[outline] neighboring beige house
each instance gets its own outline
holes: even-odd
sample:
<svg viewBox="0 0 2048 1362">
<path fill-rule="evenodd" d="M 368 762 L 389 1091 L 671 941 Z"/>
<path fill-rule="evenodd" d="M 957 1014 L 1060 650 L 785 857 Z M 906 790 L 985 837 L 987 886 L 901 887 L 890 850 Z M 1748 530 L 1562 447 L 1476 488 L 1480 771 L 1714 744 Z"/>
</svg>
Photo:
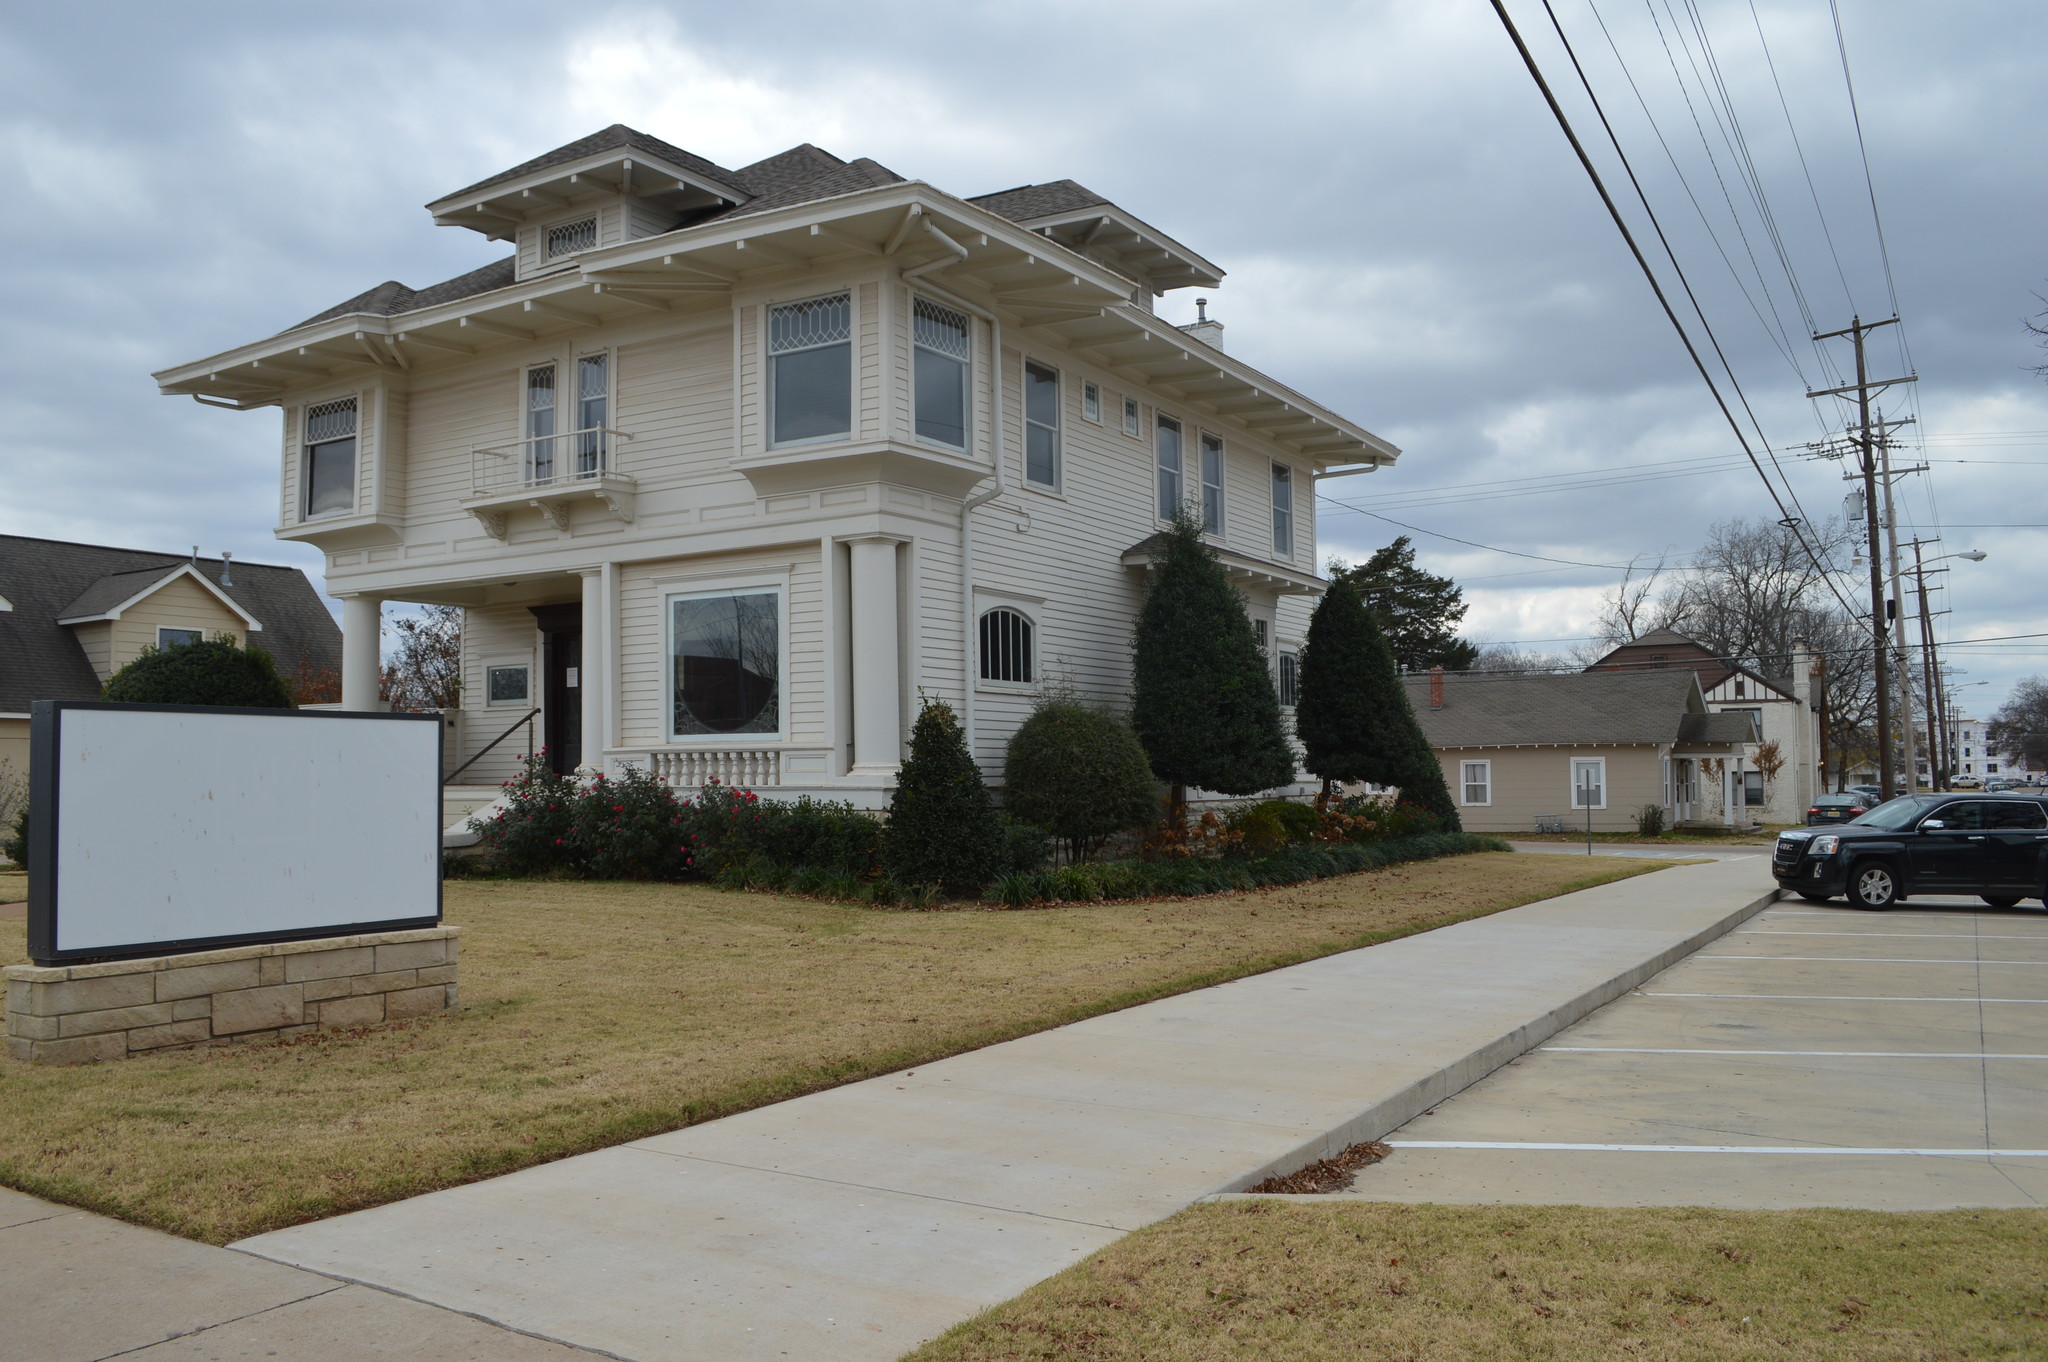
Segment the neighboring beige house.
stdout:
<svg viewBox="0 0 2048 1362">
<path fill-rule="evenodd" d="M 1589 806 L 1595 831 L 1632 831 L 1644 805 L 1661 805 L 1669 822 L 1747 826 L 1750 814 L 1737 799 L 1746 746 L 1753 734 L 1748 716 L 1710 713 L 1692 670 L 1656 672 L 1591 672 L 1557 675 L 1512 675 L 1468 672 L 1405 677 L 1410 703 L 1439 761 L 1466 830 L 1484 832 L 1527 832 L 1560 820 L 1567 829 L 1585 828 Z"/>
<path fill-rule="evenodd" d="M 38 699 L 97 699 L 108 678 L 151 646 L 163 647 L 224 634 L 270 651 L 288 682 L 336 676 L 340 658 L 340 632 L 309 581 L 295 568 L 183 556 L 0 534 L 0 756 L 19 774 L 28 770 L 29 706 Z"/>
<path fill-rule="evenodd" d="M 1728 658 L 1717 656 L 1704 644 L 1671 630 L 1659 630 L 1617 647 L 1589 667 L 1588 671 L 1650 671 L 1681 669 L 1696 672 L 1709 712 L 1748 715 L 1755 731 L 1745 749 L 1740 788 L 1729 792 L 1755 819 L 1772 824 L 1802 824 L 1814 796 L 1826 788 L 1824 755 L 1820 739 L 1822 699 L 1813 684 L 1813 659 L 1802 640 L 1795 640 L 1788 676 L 1773 680 Z M 1758 748 L 1774 742 L 1782 765 L 1774 777 L 1759 769 Z"/>
<path fill-rule="evenodd" d="M 1220 283 L 1221 270 L 1172 237 L 1070 180 L 966 198 L 804 145 L 736 170 L 617 125 L 434 201 L 433 220 L 510 244 L 506 258 L 425 290 L 387 282 L 275 336 L 159 372 L 163 392 L 282 415 L 278 536 L 325 552 L 329 593 L 344 599 L 343 705 L 374 708 L 381 602 L 439 602 L 464 608 L 463 753 L 472 756 L 534 710 L 560 768 L 649 767 L 680 787 L 708 780 L 879 803 L 891 788 L 920 693 L 953 703 L 988 774 L 1048 677 L 1112 702 L 1128 693 L 1130 632 L 1162 517 L 1185 505 L 1205 517 L 1221 559 L 1245 593 L 1283 685 L 1316 595 L 1315 481 L 1392 462 L 1396 448 L 1223 351 L 1220 323 L 1173 326 L 1152 314 L 1159 294 Z M 513 772 L 523 737 L 493 749 L 462 780 L 495 783 Z"/>
</svg>

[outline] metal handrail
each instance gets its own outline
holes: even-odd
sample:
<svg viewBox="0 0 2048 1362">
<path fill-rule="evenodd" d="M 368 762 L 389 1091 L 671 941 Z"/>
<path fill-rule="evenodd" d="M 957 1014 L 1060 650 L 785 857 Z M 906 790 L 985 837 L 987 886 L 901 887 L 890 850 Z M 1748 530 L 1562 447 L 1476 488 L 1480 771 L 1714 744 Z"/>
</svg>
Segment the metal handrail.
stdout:
<svg viewBox="0 0 2048 1362">
<path fill-rule="evenodd" d="M 557 440 L 569 440 L 579 436 L 596 434 L 631 441 L 634 437 L 631 433 L 602 426 L 560 431 L 553 434 L 535 436 L 516 441 L 472 446 L 472 452 L 487 453 L 499 457 L 513 457 L 512 452 L 525 446 Z"/>
<path fill-rule="evenodd" d="M 541 707 L 534 707 L 483 748 L 443 779 L 444 786 L 452 784 L 459 775 L 501 743 L 523 724 L 530 724 L 532 720 L 542 712 Z M 529 752 L 532 751 L 531 735 L 529 731 Z"/>
<path fill-rule="evenodd" d="M 472 494 L 485 496 L 492 490 L 534 490 L 586 482 L 613 475 L 614 441 L 632 441 L 633 434 L 601 425 L 529 437 L 511 442 L 470 446 Z M 479 455 L 504 460 L 519 460 L 521 466 L 511 469 L 512 477 L 500 483 L 497 467 L 482 465 Z M 544 448 L 551 470 L 545 477 L 535 476 L 535 452 Z M 594 458 L 595 466 L 587 469 L 575 466 L 585 457 Z"/>
</svg>

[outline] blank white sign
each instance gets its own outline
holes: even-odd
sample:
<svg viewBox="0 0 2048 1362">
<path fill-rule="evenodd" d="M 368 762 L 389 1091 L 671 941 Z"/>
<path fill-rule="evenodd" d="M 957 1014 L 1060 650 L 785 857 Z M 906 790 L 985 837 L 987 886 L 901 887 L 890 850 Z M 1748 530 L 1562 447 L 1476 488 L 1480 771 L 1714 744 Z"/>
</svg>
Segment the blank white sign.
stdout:
<svg viewBox="0 0 2048 1362">
<path fill-rule="evenodd" d="M 405 919 L 438 918 L 440 867 L 439 723 L 341 714 L 168 712 L 152 709 L 66 709 L 59 711 L 56 842 L 56 950 L 70 952 L 275 933 L 288 935 Z"/>
</svg>

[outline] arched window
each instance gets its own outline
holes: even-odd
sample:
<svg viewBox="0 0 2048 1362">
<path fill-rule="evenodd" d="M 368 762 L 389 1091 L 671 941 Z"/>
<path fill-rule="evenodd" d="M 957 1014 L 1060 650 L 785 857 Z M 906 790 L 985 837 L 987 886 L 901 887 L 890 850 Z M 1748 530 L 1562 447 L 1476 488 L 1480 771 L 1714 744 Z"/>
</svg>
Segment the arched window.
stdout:
<svg viewBox="0 0 2048 1362">
<path fill-rule="evenodd" d="M 984 612 L 979 623 L 980 675 L 983 680 L 1029 684 L 1034 681 L 1034 627 L 1029 618 L 1014 609 L 1000 607 Z"/>
</svg>

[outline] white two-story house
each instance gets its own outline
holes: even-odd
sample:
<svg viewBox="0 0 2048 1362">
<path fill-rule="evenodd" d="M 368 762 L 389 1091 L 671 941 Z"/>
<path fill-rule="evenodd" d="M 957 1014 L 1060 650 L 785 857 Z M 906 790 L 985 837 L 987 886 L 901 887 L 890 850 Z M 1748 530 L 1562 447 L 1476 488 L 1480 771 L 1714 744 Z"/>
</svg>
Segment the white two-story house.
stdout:
<svg viewBox="0 0 2048 1362">
<path fill-rule="evenodd" d="M 1069 180 L 961 199 L 864 159 L 845 162 L 808 144 L 735 170 L 616 125 L 428 204 L 435 221 L 510 243 L 506 259 L 423 290 L 389 281 L 275 336 L 159 372 L 162 391 L 234 409 L 282 411 L 278 536 L 322 550 L 329 592 L 343 601 L 343 705 L 375 707 L 381 603 L 445 603 L 464 609 L 463 754 L 473 755 L 532 712 L 560 769 L 649 766 L 680 787 L 708 779 L 876 803 L 887 797 L 921 693 L 955 705 L 987 774 L 999 781 L 1003 746 L 1048 678 L 1113 704 L 1127 696 L 1131 630 L 1155 536 L 1177 506 L 1201 515 L 1270 648 L 1284 700 L 1318 579 L 1314 488 L 1318 477 L 1384 465 L 1399 453 L 1382 439 L 1223 352 L 1216 322 L 1177 327 L 1153 315 L 1155 296 L 1219 284 L 1222 271 L 1178 241 Z M 515 770 L 524 735 L 499 744 L 462 779 L 493 783 Z"/>
</svg>

